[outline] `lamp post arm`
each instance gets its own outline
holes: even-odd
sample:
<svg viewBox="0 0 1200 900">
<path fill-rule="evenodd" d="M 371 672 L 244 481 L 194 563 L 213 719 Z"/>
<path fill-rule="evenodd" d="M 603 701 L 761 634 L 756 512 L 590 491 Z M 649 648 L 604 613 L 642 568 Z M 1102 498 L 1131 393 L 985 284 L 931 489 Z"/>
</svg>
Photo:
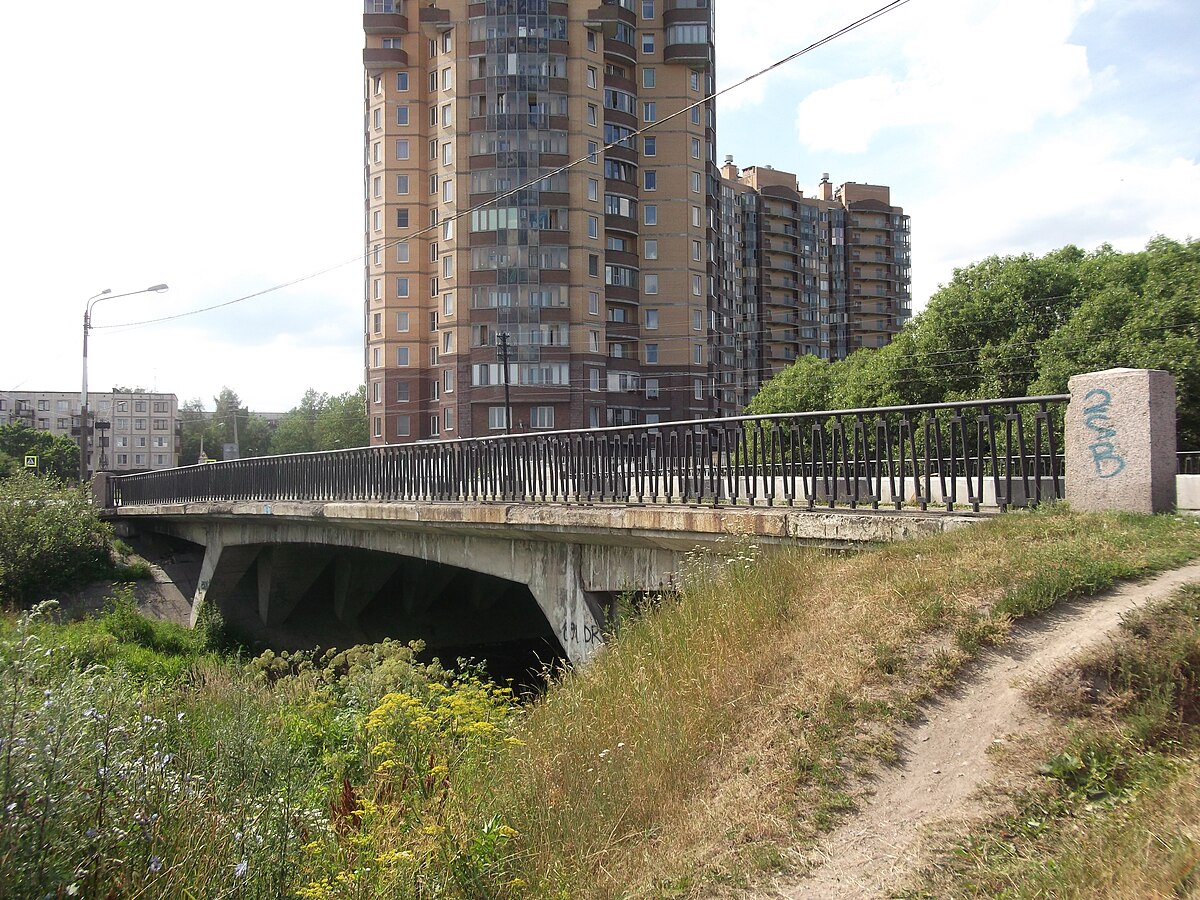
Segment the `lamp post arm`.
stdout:
<svg viewBox="0 0 1200 900">
<path fill-rule="evenodd" d="M 88 334 L 91 328 L 91 312 L 94 305 L 103 299 L 124 297 L 147 293 L 160 293 L 169 289 L 165 282 L 139 290 L 114 294 L 107 288 L 87 300 L 83 321 L 82 370 L 80 417 L 80 481 L 84 483 L 88 482 L 88 399 Z"/>
</svg>

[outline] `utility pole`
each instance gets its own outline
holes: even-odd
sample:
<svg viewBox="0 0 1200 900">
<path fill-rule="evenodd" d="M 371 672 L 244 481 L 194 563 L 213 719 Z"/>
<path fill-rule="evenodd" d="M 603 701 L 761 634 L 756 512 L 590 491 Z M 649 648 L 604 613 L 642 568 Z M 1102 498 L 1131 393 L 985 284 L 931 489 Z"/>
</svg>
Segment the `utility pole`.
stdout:
<svg viewBox="0 0 1200 900">
<path fill-rule="evenodd" d="M 498 335 L 500 347 L 499 352 L 502 366 L 505 408 L 505 434 L 511 434 L 512 415 L 510 397 L 509 364 L 509 356 L 508 349 L 509 333 L 503 332 Z"/>
</svg>

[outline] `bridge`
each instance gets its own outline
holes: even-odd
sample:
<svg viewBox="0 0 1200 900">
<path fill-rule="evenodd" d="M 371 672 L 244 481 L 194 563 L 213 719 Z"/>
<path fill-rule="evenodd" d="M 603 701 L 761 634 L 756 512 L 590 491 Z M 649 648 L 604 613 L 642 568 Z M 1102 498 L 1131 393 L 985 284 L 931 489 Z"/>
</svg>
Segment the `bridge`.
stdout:
<svg viewBox="0 0 1200 900">
<path fill-rule="evenodd" d="M 155 532 L 205 548 L 192 605 L 194 622 L 205 603 L 223 603 L 250 582 L 259 619 L 268 626 L 282 626 L 319 581 L 324 584 L 332 612 L 343 626 L 370 637 L 380 616 L 446 648 L 481 642 L 480 638 L 555 642 L 573 663 L 588 660 L 615 624 L 619 594 L 670 589 L 687 553 L 736 539 L 845 548 L 955 528 L 983 516 L 1065 497 L 1070 453 L 1063 450 L 1071 394 L 944 404 L 743 417 L 580 431 L 549 432 L 250 459 L 112 478 L 96 483 L 107 514 L 122 527 Z"/>
</svg>

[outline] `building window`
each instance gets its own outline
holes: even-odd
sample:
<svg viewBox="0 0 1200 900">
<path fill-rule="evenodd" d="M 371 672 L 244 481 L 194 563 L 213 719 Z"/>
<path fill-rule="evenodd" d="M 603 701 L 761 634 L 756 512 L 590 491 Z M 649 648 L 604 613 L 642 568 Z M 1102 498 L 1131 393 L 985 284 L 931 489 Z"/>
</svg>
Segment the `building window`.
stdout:
<svg viewBox="0 0 1200 900">
<path fill-rule="evenodd" d="M 704 392 L 703 379 L 697 378 L 693 380 L 693 395 L 695 400 L 704 400 Z"/>
<path fill-rule="evenodd" d="M 594 291 L 588 291 L 588 315 L 598 315 L 599 309 L 599 293 Z"/>
<path fill-rule="evenodd" d="M 398 72 L 396 78 L 396 90 L 400 92 L 407 92 L 409 89 L 409 76 L 407 72 Z"/>
<path fill-rule="evenodd" d="M 441 123 L 443 127 L 450 127 L 453 123 L 452 104 L 445 104 L 442 106 Z"/>
<path fill-rule="evenodd" d="M 593 52 L 597 51 L 597 45 L 595 32 L 588 30 L 586 37 L 586 42 L 587 50 Z"/>
<path fill-rule="evenodd" d="M 397 366 L 404 367 L 409 366 L 410 353 L 408 347 L 397 347 Z"/>
<path fill-rule="evenodd" d="M 445 393 L 451 393 L 454 391 L 455 383 L 455 371 L 449 368 L 443 371 L 443 387 Z"/>
<path fill-rule="evenodd" d="M 648 191 L 653 191 L 657 189 L 657 170 L 645 170 L 643 173 L 644 184 L 643 185 L 644 189 Z"/>
<path fill-rule="evenodd" d="M 691 189 L 693 193 L 700 193 L 702 189 L 702 177 L 700 172 L 691 172 Z"/>
<path fill-rule="evenodd" d="M 396 224 L 398 228 L 409 228 L 409 209 L 406 207 L 398 207 L 396 211 Z"/>
<path fill-rule="evenodd" d="M 659 327 L 659 309 L 648 309 L 644 311 L 644 317 L 645 327 L 650 330 L 657 330 Z"/>
<path fill-rule="evenodd" d="M 409 185 L 409 175 L 396 175 L 396 193 L 399 195 L 408 195 L 410 190 Z"/>
<path fill-rule="evenodd" d="M 408 126 L 410 123 L 410 119 L 409 106 L 405 104 L 401 104 L 396 107 L 396 124 L 399 126 Z"/>
<path fill-rule="evenodd" d="M 644 380 L 645 394 L 646 399 L 657 399 L 659 396 L 659 381 L 656 377 L 652 379 L 648 379 Z"/>
<path fill-rule="evenodd" d="M 408 241 L 401 241 L 396 244 L 396 261 L 400 263 L 406 263 L 410 261 L 410 249 Z"/>
<path fill-rule="evenodd" d="M 656 121 L 657 117 L 656 112 L 656 101 L 648 101 L 643 103 L 643 121 L 647 122 L 647 123 Z"/>
<path fill-rule="evenodd" d="M 530 409 L 530 427 L 537 429 L 552 429 L 554 426 L 554 408 L 550 406 L 535 406 Z"/>
<path fill-rule="evenodd" d="M 586 71 L 586 81 L 587 87 L 592 88 L 597 87 L 597 77 L 598 73 L 596 68 L 589 66 Z"/>
<path fill-rule="evenodd" d="M 373 436 L 377 438 L 382 438 L 382 417 L 373 417 Z"/>
<path fill-rule="evenodd" d="M 488 428 L 491 430 L 502 430 L 505 428 L 506 408 L 502 406 L 493 406 L 488 408 Z"/>
<path fill-rule="evenodd" d="M 440 427 L 440 419 L 438 415 L 434 415 L 430 417 L 429 433 L 431 437 L 439 436 L 441 432 Z"/>
<path fill-rule="evenodd" d="M 444 417 L 444 425 L 446 431 L 453 431 L 455 427 L 454 409 L 449 407 L 444 409 L 443 413 Z"/>
<path fill-rule="evenodd" d="M 597 179 L 589 178 L 587 184 L 587 199 L 590 201 L 598 201 L 599 197 L 599 183 Z"/>
<path fill-rule="evenodd" d="M 598 277 L 599 273 L 599 256 L 596 254 L 588 254 L 588 275 L 592 277 Z"/>
<path fill-rule="evenodd" d="M 643 291 L 645 294 L 652 295 L 658 294 L 659 288 L 659 276 L 656 274 L 643 274 Z"/>
<path fill-rule="evenodd" d="M 658 241 L 652 239 L 644 241 L 644 247 L 643 258 L 647 260 L 654 260 L 658 259 Z"/>
<path fill-rule="evenodd" d="M 594 141 L 587 141 L 588 161 L 594 164 L 598 162 L 598 157 L 597 155 L 599 147 L 598 143 Z"/>
<path fill-rule="evenodd" d="M 692 138 L 690 142 L 691 148 L 691 154 L 692 158 L 697 160 L 701 158 L 701 147 L 700 140 L 696 138 Z"/>
<path fill-rule="evenodd" d="M 649 55 L 654 53 L 655 47 L 655 38 L 653 33 L 643 33 L 641 40 L 641 50 L 642 54 Z"/>
<path fill-rule="evenodd" d="M 655 12 L 655 4 L 654 0 L 642 0 L 641 9 L 641 16 L 645 19 L 650 19 L 654 18 Z"/>
<path fill-rule="evenodd" d="M 396 142 L 396 160 L 408 160 L 410 155 L 410 142 L 406 139 L 398 139 Z"/>
<path fill-rule="evenodd" d="M 396 384 L 396 396 L 395 398 L 397 402 L 409 402 L 410 398 L 409 382 L 401 382 Z"/>
<path fill-rule="evenodd" d="M 411 432 L 410 417 L 406 415 L 396 417 L 396 435 L 402 437 L 409 436 Z"/>
<path fill-rule="evenodd" d="M 643 204 L 644 225 L 657 225 L 658 221 L 657 214 L 657 204 Z"/>
<path fill-rule="evenodd" d="M 372 395 L 373 403 L 378 404 L 382 404 L 383 394 L 383 387 L 382 382 L 376 381 L 372 383 Z M 378 432 L 376 436 L 379 436 Z"/>
<path fill-rule="evenodd" d="M 595 104 L 588 103 L 587 106 L 587 124 L 590 126 L 597 126 L 597 108 Z"/>
<path fill-rule="evenodd" d="M 690 119 L 692 124 L 696 125 L 700 125 L 700 107 L 695 105 L 690 108 Z"/>
<path fill-rule="evenodd" d="M 695 261 L 700 261 L 702 257 L 702 245 L 700 240 L 692 240 L 692 259 Z"/>
<path fill-rule="evenodd" d="M 382 313 L 377 312 L 372 315 L 372 333 L 377 334 L 382 334 Z"/>
<path fill-rule="evenodd" d="M 396 296 L 399 298 L 406 298 L 410 296 L 410 281 L 408 277 L 400 276 L 396 280 Z"/>
<path fill-rule="evenodd" d="M 648 343 L 644 345 L 645 349 L 645 360 L 646 364 L 657 364 L 658 360 L 658 343 Z"/>
<path fill-rule="evenodd" d="M 598 239 L 599 229 L 599 220 L 597 216 L 588 215 L 587 220 L 587 229 L 588 237 L 594 239 Z"/>
<path fill-rule="evenodd" d="M 693 362 L 695 365 L 699 365 L 703 364 L 703 344 L 698 343 L 693 345 Z"/>
<path fill-rule="evenodd" d="M 643 137 L 643 156 L 656 156 L 656 137 L 650 136 Z"/>
<path fill-rule="evenodd" d="M 643 68 L 642 72 L 643 74 L 643 88 L 654 88 L 656 85 L 656 70 L 653 68 Z"/>
</svg>

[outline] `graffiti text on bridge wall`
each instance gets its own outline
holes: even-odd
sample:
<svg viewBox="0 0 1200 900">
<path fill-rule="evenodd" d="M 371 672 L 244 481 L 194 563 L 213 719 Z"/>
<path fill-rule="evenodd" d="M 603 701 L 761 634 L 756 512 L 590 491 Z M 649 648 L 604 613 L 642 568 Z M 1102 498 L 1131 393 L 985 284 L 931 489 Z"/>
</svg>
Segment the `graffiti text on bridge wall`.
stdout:
<svg viewBox="0 0 1200 900">
<path fill-rule="evenodd" d="M 1118 433 L 1109 416 L 1112 395 L 1107 391 L 1098 387 L 1087 392 L 1084 398 L 1085 407 L 1083 411 L 1085 427 L 1093 433 L 1093 438 L 1089 448 L 1097 476 L 1104 479 L 1115 477 L 1123 471 L 1126 465 L 1125 459 L 1117 451 L 1114 439 L 1118 437 Z"/>
</svg>

